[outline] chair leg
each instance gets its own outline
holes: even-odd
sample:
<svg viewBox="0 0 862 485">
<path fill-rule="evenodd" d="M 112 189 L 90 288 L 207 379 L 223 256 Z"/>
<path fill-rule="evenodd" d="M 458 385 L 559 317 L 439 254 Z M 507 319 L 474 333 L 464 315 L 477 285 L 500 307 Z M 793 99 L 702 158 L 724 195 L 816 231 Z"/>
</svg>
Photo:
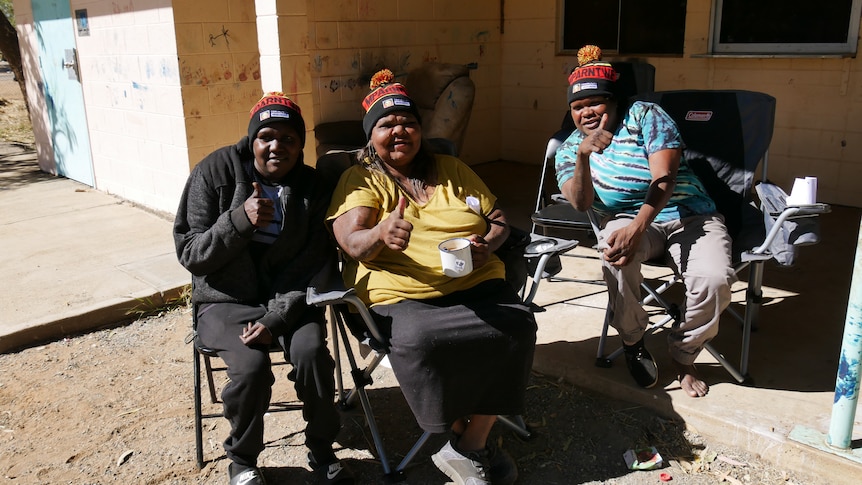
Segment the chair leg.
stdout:
<svg viewBox="0 0 862 485">
<path fill-rule="evenodd" d="M 764 262 L 754 262 L 749 269 L 749 281 L 746 293 L 746 302 L 745 315 L 743 325 L 743 335 L 740 362 L 740 371 L 742 375 L 748 376 L 748 363 L 751 332 L 757 328 L 759 317 L 759 313 L 762 302 L 762 285 L 764 266 Z"/>
<path fill-rule="evenodd" d="M 196 460 L 198 468 L 202 469 L 204 464 L 203 457 L 202 426 L 202 409 L 200 367 L 201 354 L 193 347 L 193 359 L 194 381 L 194 419 L 196 451 Z"/>
<path fill-rule="evenodd" d="M 608 368 L 612 367 L 612 362 L 613 358 L 611 356 L 605 357 L 604 352 L 605 344 L 606 344 L 609 327 L 609 309 L 606 309 L 602 330 L 597 350 L 595 365 L 597 367 L 604 368 Z"/>
<path fill-rule="evenodd" d="M 392 481 L 396 481 L 400 471 L 393 475 L 390 463 L 386 454 L 382 438 L 365 388 L 372 381 L 369 377 L 371 371 L 367 367 L 365 371 L 357 367 L 355 356 L 349 345 L 349 340 L 345 323 L 338 318 L 336 339 L 340 336 L 341 341 L 344 345 L 344 350 L 350 364 L 351 372 L 354 382 L 354 388 L 346 397 L 342 397 L 342 405 L 347 405 L 354 396 L 358 396 L 380 461 L 385 476 Z M 378 355 L 374 362 L 378 362 L 383 358 Z"/>
<path fill-rule="evenodd" d="M 738 382 L 741 383 L 745 382 L 746 378 L 719 352 L 709 343 L 708 343 L 703 346 L 725 369 Z"/>
<path fill-rule="evenodd" d="M 530 440 L 533 436 L 532 430 L 527 426 L 522 416 L 508 416 L 498 415 L 497 420 L 508 427 L 524 440 Z"/>
<path fill-rule="evenodd" d="M 332 341 L 333 353 L 333 357 L 335 364 L 335 373 L 337 397 L 338 401 L 342 401 L 345 394 L 343 381 L 340 348 L 338 334 L 338 325 L 340 321 L 340 318 L 334 307 L 331 304 L 328 308 L 330 325 L 330 333 Z"/>
<path fill-rule="evenodd" d="M 214 383 L 213 372 L 210 357 L 204 354 L 198 354 L 202 355 L 206 372 L 209 393 L 210 395 L 211 403 L 214 404 L 218 402 Z"/>
<path fill-rule="evenodd" d="M 399 476 L 403 474 L 403 471 L 415 457 L 425 444 L 431 436 L 430 432 L 425 431 L 420 437 L 398 465 L 395 471 Z"/>
</svg>

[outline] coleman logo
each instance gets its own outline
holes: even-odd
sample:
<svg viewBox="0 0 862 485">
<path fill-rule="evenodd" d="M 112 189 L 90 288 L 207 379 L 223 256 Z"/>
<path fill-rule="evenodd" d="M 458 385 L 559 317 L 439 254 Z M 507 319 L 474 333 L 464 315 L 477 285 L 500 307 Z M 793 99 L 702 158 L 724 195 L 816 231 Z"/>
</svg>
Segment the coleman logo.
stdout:
<svg viewBox="0 0 862 485">
<path fill-rule="evenodd" d="M 701 121 L 703 122 L 710 121 L 713 115 L 713 111 L 693 111 L 695 110 L 686 112 L 685 121 Z"/>
</svg>

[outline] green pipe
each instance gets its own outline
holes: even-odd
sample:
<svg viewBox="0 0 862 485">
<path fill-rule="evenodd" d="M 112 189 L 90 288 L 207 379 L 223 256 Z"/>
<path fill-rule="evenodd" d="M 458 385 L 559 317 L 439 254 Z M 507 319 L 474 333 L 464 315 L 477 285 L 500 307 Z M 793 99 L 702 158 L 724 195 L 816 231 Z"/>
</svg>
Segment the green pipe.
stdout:
<svg viewBox="0 0 862 485">
<path fill-rule="evenodd" d="M 860 225 L 848 304 L 836 383 L 834 399 L 829 432 L 826 438 L 827 445 L 844 450 L 848 450 L 851 443 L 856 410 L 859 397 L 860 385 L 860 361 L 862 361 L 862 225 Z"/>
</svg>

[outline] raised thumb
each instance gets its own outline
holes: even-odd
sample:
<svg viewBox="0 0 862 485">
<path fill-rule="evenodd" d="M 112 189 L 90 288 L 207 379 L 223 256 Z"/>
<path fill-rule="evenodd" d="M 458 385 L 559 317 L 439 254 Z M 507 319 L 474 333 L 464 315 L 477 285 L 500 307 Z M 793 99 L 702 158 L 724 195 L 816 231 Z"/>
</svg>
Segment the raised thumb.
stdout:
<svg viewBox="0 0 862 485">
<path fill-rule="evenodd" d="M 250 197 L 253 198 L 257 198 L 261 197 L 262 192 L 262 188 L 258 182 L 254 182 L 252 183 L 253 187 L 253 192 Z"/>
<path fill-rule="evenodd" d="M 407 201 L 405 197 L 401 196 L 397 205 L 396 209 L 392 211 L 391 216 L 396 217 L 400 219 L 403 219 L 405 209 Z"/>
<path fill-rule="evenodd" d="M 599 124 L 598 129 L 604 131 L 606 130 L 607 121 L 609 117 L 607 112 L 604 112 L 602 116 Z"/>
</svg>

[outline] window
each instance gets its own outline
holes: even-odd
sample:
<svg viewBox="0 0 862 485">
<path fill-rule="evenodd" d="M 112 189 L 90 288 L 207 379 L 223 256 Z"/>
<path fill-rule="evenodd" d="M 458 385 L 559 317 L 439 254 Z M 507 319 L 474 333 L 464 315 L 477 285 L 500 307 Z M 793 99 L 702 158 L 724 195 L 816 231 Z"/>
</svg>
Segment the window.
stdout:
<svg viewBox="0 0 862 485">
<path fill-rule="evenodd" d="M 856 54 L 862 0 L 715 0 L 712 42 L 712 51 L 716 54 L 728 53 L 737 54 Z"/>
<path fill-rule="evenodd" d="M 683 55 L 686 9 L 686 0 L 561 0 L 561 52 L 573 54 L 582 46 L 588 44 L 598 45 L 606 54 L 627 55 Z"/>
</svg>

